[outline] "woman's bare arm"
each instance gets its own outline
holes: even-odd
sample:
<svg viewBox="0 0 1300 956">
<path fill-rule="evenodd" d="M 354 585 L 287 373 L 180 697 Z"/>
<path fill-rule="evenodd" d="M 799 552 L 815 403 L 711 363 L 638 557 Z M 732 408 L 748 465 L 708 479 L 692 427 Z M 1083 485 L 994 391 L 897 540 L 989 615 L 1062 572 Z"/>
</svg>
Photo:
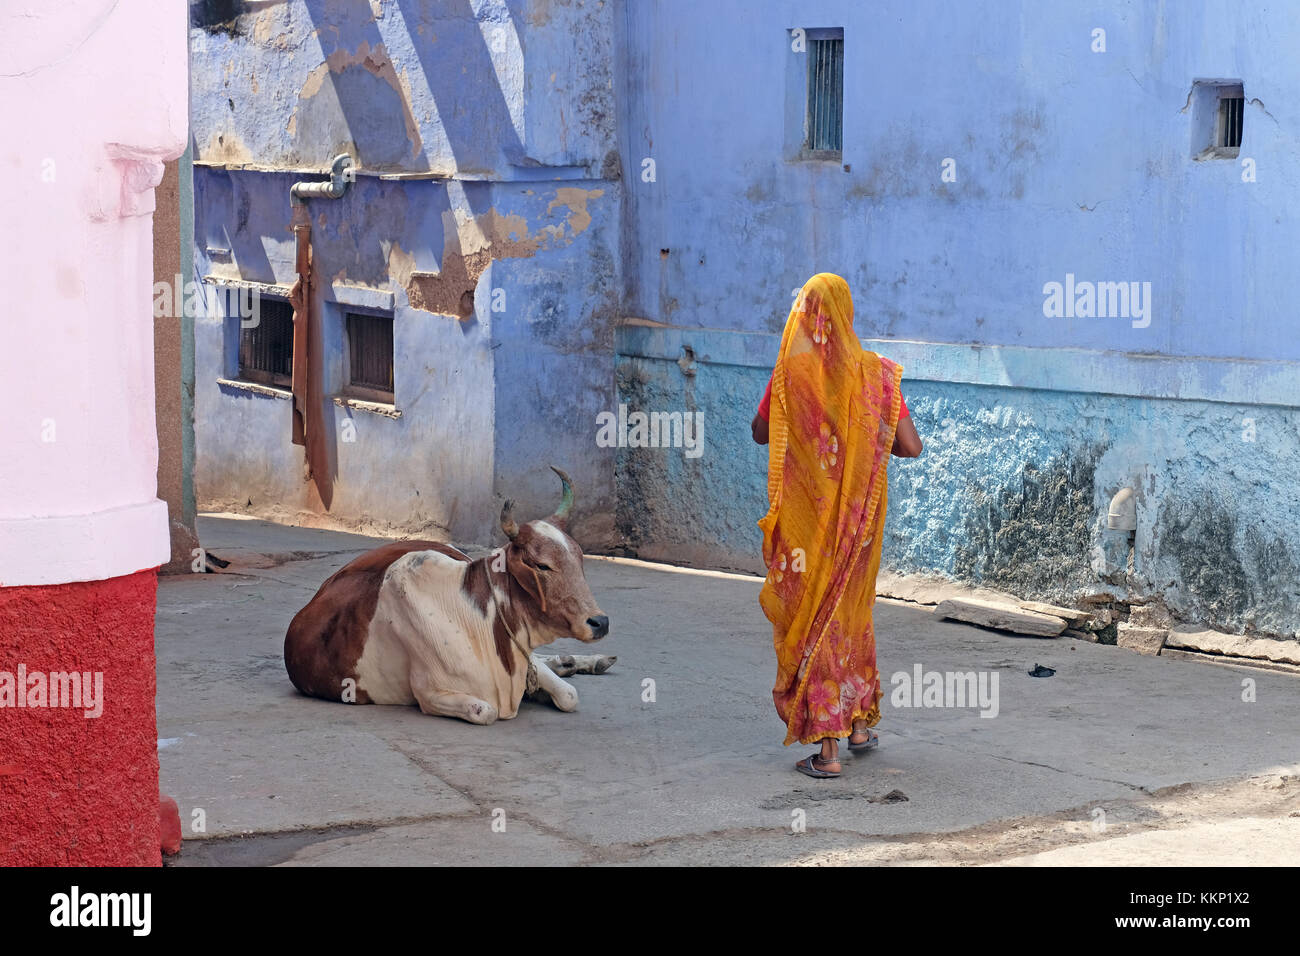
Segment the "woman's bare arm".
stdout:
<svg viewBox="0 0 1300 956">
<path fill-rule="evenodd" d="M 768 444 L 769 438 L 769 422 L 760 415 L 756 414 L 751 424 L 751 431 L 754 442 L 761 445 Z"/>
<path fill-rule="evenodd" d="M 921 440 L 911 417 L 911 415 L 899 421 L 892 450 L 893 456 L 908 458 L 914 458 L 919 456 L 923 448 Z"/>
</svg>

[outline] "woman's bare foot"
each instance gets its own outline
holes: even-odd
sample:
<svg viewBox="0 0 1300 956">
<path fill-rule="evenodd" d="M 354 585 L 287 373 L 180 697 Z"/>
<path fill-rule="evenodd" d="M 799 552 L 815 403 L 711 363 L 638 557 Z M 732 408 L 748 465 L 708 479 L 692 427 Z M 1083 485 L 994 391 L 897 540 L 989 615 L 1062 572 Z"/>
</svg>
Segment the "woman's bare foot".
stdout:
<svg viewBox="0 0 1300 956">
<path fill-rule="evenodd" d="M 796 764 L 796 769 L 807 775 L 817 777 L 829 777 L 840 776 L 841 768 L 838 757 L 838 741 L 834 738 L 823 738 L 821 746 L 821 752 L 808 757 Z"/>
<path fill-rule="evenodd" d="M 838 740 L 834 738 L 824 738 L 821 743 L 822 748 L 820 757 L 815 763 L 816 768 L 832 773 L 839 773 L 841 769 L 838 757 Z"/>
<path fill-rule="evenodd" d="M 853 731 L 848 740 L 850 748 L 855 750 L 868 749 L 878 743 L 878 736 L 866 725 L 865 721 L 854 721 Z"/>
</svg>

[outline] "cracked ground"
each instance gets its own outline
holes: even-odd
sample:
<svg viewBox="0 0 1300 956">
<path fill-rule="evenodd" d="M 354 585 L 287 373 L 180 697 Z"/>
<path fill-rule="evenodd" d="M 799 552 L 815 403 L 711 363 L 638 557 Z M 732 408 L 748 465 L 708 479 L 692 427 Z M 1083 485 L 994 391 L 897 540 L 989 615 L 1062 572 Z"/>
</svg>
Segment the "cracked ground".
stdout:
<svg viewBox="0 0 1300 956">
<path fill-rule="evenodd" d="M 205 516 L 199 530 L 206 549 L 230 563 L 222 572 L 160 578 L 157 624 L 159 753 L 162 791 L 178 799 L 186 842 L 174 865 L 680 864 L 1293 864 L 1300 839 L 1300 679 L 1293 675 L 1141 656 L 1120 648 L 1072 640 L 1021 638 L 934 618 L 925 607 L 881 600 L 876 613 L 878 660 L 886 690 L 878 751 L 844 758 L 842 778 L 817 782 L 794 772 L 793 763 L 813 748 L 781 746 L 784 730 L 771 704 L 772 633 L 757 604 L 759 580 L 591 559 L 587 577 L 611 624 L 611 635 L 595 646 L 564 639 L 550 648 L 558 653 L 599 651 L 619 658 L 608 674 L 570 677 L 582 700 L 576 714 L 525 701 L 518 718 L 484 727 L 423 715 L 414 707 L 348 706 L 298 696 L 284 672 L 280 649 L 288 622 L 323 580 L 378 538 Z M 998 715 L 981 718 L 978 708 L 890 706 L 891 676 L 923 669 L 998 673 Z M 1037 663 L 1057 669 L 1054 678 L 1029 677 Z M 1246 681 L 1253 681 L 1254 701 L 1242 700 Z"/>
</svg>

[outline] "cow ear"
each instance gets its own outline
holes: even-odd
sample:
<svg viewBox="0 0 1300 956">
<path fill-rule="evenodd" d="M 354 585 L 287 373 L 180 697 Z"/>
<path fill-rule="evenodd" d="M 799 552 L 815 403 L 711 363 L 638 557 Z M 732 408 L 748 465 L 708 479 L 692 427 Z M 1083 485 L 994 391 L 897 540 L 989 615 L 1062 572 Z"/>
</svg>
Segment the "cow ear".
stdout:
<svg viewBox="0 0 1300 956">
<path fill-rule="evenodd" d="M 500 526 L 506 537 L 513 542 L 519 531 L 518 525 L 513 518 L 513 500 L 508 500 L 504 503 L 500 518 Z"/>
<path fill-rule="evenodd" d="M 507 568 L 510 575 L 526 594 L 540 603 L 544 613 L 546 607 L 546 603 L 536 569 L 532 567 L 519 556 L 513 553 L 508 561 Z"/>
</svg>

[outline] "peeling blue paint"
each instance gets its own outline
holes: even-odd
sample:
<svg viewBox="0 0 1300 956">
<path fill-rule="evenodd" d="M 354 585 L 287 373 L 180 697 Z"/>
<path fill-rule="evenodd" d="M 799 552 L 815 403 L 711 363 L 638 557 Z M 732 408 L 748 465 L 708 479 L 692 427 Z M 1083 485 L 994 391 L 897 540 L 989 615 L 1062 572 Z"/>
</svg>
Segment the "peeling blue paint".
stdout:
<svg viewBox="0 0 1300 956">
<path fill-rule="evenodd" d="M 295 280 L 289 187 L 343 151 L 355 158 L 357 176 L 343 199 L 309 201 L 324 340 L 324 393 L 344 394 L 345 302 L 393 303 L 395 400 L 392 410 L 329 402 L 334 495 L 327 511 L 303 477 L 303 449 L 290 443 L 290 402 L 273 391 L 220 383 L 237 373 L 238 324 L 217 314 L 196 316 L 196 484 L 202 504 L 295 521 L 339 523 L 386 533 L 430 532 L 481 545 L 495 540 L 499 495 L 518 499 L 519 514 L 548 514 L 557 498 L 551 460 L 573 475 L 579 494 L 575 526 L 595 546 L 612 544 L 613 460 L 572 424 L 608 407 L 612 390 L 621 186 L 614 144 L 611 12 L 598 4 L 400 0 L 371 4 L 296 0 L 274 5 L 225 4 L 235 16 L 197 14 L 191 34 L 193 81 L 196 235 L 194 274 L 265 284 L 263 292 L 284 295 Z M 583 58 L 570 55 L 574 35 L 587 36 Z M 458 315 L 472 294 L 473 315 Z"/>
</svg>

